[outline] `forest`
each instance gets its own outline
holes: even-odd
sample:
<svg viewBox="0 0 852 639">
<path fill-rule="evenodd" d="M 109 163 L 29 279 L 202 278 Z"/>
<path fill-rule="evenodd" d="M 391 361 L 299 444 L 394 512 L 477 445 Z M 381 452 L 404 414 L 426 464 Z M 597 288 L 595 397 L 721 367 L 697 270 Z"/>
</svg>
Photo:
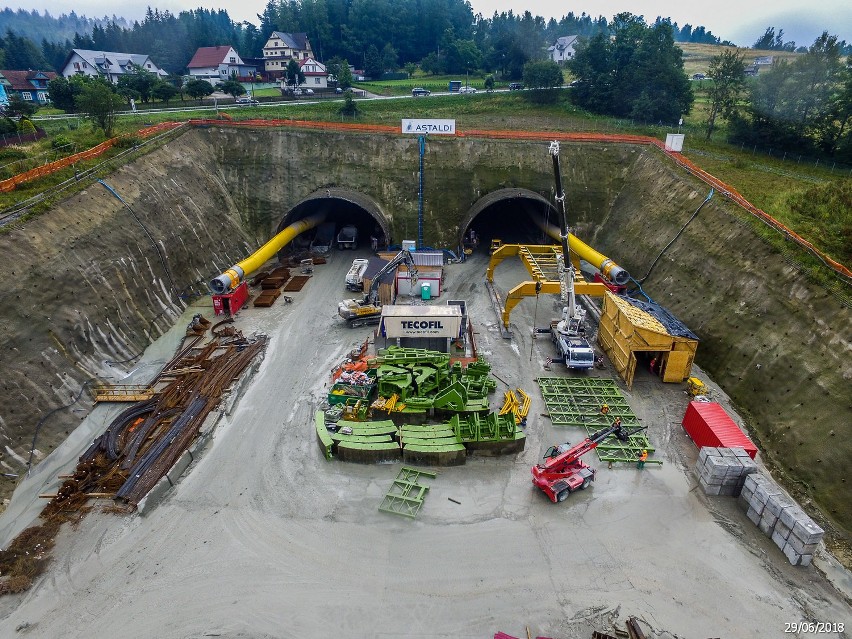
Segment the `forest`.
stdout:
<svg viewBox="0 0 852 639">
<path fill-rule="evenodd" d="M 70 48 L 76 48 L 149 54 L 163 68 L 174 74 L 182 72 L 198 47 L 230 44 L 244 57 L 262 57 L 262 48 L 272 31 L 306 32 L 319 61 L 342 57 L 358 67 L 373 71 L 396 70 L 413 63 L 438 71 L 457 71 L 461 65 L 493 70 L 520 69 L 526 61 L 543 57 L 546 47 L 562 35 L 591 36 L 609 29 L 608 19 L 570 12 L 560 19 L 546 20 L 527 11 L 520 15 L 510 11 L 487 17 L 473 14 L 469 4 L 463 0 L 270 0 L 255 24 L 234 22 L 225 10 L 197 9 L 176 14 L 149 8 L 143 20 L 130 23 L 119 17 L 91 19 L 73 13 L 56 18 L 45 12 L 5 9 L 0 14 L 0 68 L 59 70 Z M 718 44 L 721 40 L 701 26 L 683 25 L 672 24 L 675 41 Z M 395 62 L 396 69 L 374 68 Z"/>
</svg>

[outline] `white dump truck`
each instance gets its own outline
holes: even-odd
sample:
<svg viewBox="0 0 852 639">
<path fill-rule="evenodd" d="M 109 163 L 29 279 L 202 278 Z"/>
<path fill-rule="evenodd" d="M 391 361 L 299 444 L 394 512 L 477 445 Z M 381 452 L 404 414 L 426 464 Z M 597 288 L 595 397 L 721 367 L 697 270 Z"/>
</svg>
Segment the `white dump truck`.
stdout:
<svg viewBox="0 0 852 639">
<path fill-rule="evenodd" d="M 369 262 L 367 259 L 357 258 L 353 262 L 345 278 L 346 289 L 350 291 L 363 291 L 363 276 L 368 266 Z"/>
</svg>

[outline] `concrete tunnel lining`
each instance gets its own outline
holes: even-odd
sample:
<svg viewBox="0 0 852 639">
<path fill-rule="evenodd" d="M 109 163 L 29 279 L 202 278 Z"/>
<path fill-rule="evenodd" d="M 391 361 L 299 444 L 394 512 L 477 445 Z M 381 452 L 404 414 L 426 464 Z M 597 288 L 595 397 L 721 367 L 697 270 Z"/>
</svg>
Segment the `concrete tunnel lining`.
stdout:
<svg viewBox="0 0 852 639">
<path fill-rule="evenodd" d="M 306 216 L 311 210 L 310 204 L 317 201 L 338 199 L 354 205 L 365 211 L 380 227 L 385 237 L 389 243 L 391 239 L 390 227 L 387 217 L 377 202 L 367 195 L 350 189 L 334 187 L 318 189 L 298 202 L 288 210 L 279 223 L 276 232 L 280 232 L 289 225 Z"/>
<path fill-rule="evenodd" d="M 543 209 L 556 215 L 557 211 L 551 202 L 540 194 L 529 189 L 514 187 L 516 188 L 503 188 L 490 192 L 475 202 L 463 219 L 463 223 L 459 226 L 460 232 L 458 240 L 460 245 L 463 243 L 464 237 L 468 229 L 476 218 L 490 207 L 508 200 L 515 199 L 522 199 L 529 200 L 542 205 Z"/>
</svg>

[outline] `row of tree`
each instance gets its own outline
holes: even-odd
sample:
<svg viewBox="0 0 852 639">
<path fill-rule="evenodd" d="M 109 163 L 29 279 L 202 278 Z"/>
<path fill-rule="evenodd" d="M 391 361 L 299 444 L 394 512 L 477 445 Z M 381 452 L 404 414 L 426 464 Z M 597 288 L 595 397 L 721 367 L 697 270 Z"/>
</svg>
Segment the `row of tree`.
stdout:
<svg viewBox="0 0 852 639">
<path fill-rule="evenodd" d="M 562 35 L 592 36 L 610 30 L 607 18 L 570 13 L 559 19 L 546 20 L 527 11 L 520 15 L 508 11 L 487 18 L 474 14 L 467 0 L 269 0 L 262 14 L 258 15 L 259 25 L 233 22 L 225 10 L 198 9 L 174 14 L 149 8 L 143 20 L 130 24 L 119 18 L 91 20 L 72 14 L 54 18 L 46 13 L 6 10 L 0 13 L 0 32 L 6 33 L 7 44 L 0 43 L 0 68 L 35 68 L 59 70 L 70 48 L 147 53 L 169 73 L 181 73 L 198 47 L 231 44 L 243 57 L 262 57 L 262 49 L 272 31 L 306 32 L 320 61 L 340 57 L 374 73 L 396 70 L 408 64 L 420 64 L 433 72 L 455 72 L 481 67 L 520 79 L 525 62 L 541 58 L 545 49 Z M 701 27 L 672 25 L 675 40 L 718 43 L 720 39 Z M 79 27 L 68 37 L 71 27 Z"/>
</svg>

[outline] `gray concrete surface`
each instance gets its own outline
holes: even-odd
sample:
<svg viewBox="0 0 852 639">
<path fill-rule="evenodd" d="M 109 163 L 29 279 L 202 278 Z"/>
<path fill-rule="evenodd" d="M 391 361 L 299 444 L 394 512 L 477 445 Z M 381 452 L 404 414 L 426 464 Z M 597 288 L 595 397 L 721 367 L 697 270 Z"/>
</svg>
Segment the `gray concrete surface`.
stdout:
<svg viewBox="0 0 852 639">
<path fill-rule="evenodd" d="M 353 256 L 349 253 L 315 269 L 312 280 L 290 303 L 243 311 L 236 322 L 243 333 L 264 332 L 272 341 L 258 372 L 230 414 L 223 415 L 209 445 L 159 505 L 142 516 L 87 515 L 78 528 L 61 533 L 52 566 L 27 594 L 0 599 L 0 636 L 52 637 L 435 637 L 491 637 L 498 629 L 515 635 L 590 638 L 592 631 L 623 627 L 628 615 L 638 616 L 650 637 L 774 637 L 818 635 L 785 634 L 785 623 L 816 621 L 852 623 L 847 603 L 814 566 L 796 567 L 744 517 L 733 499 L 703 496 L 692 472 L 698 453 L 679 425 L 688 400 L 682 389 L 640 373 L 628 398 L 665 463 L 661 467 L 601 466 L 596 483 L 557 506 L 531 486 L 530 468 L 550 444 L 581 439 L 579 431 L 552 428 L 534 381 L 553 349 L 548 339 L 530 340 L 535 302 L 526 300 L 513 311 L 514 340 L 501 340 L 483 283 L 486 255 L 447 268 L 445 298 L 466 299 L 481 351 L 504 381 L 527 390 L 532 396 L 526 451 L 514 458 L 472 458 L 462 467 L 441 469 L 415 522 L 377 512 L 377 508 L 400 465 L 364 466 L 325 460 L 316 445 L 312 415 L 328 388 L 328 371 L 371 330 L 345 328 L 336 316 L 337 301 L 347 295 L 342 280 Z M 497 269 L 498 286 L 505 290 L 524 276 L 520 263 L 506 262 Z M 558 303 L 541 298 L 535 320 L 541 325 L 558 311 Z M 10 507 L 0 523 L 5 528 L 17 510 Z"/>
</svg>

